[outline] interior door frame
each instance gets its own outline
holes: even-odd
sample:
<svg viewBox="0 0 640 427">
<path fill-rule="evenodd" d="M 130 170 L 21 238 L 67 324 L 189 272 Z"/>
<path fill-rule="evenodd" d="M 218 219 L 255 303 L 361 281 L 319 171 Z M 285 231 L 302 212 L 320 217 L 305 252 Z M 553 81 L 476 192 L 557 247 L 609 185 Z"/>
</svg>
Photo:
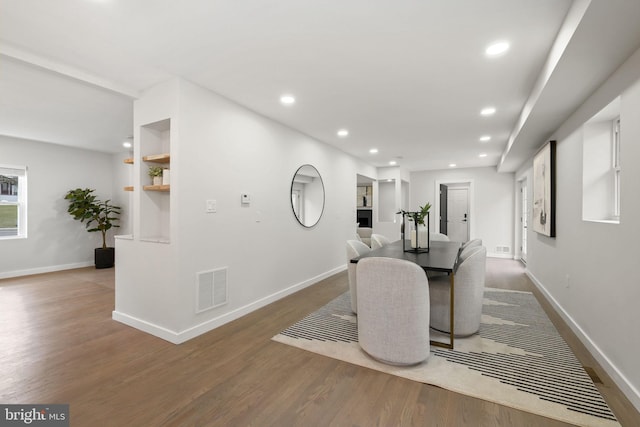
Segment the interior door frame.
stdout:
<svg viewBox="0 0 640 427">
<path fill-rule="evenodd" d="M 475 202 L 474 179 L 449 179 L 447 180 L 436 180 L 435 183 L 434 193 L 435 197 L 434 196 L 435 205 L 433 211 L 438 217 L 434 217 L 434 228 L 435 232 L 440 232 L 439 214 L 440 212 L 440 184 L 449 185 L 456 185 L 467 184 L 469 189 L 469 213 L 468 217 L 469 225 L 469 239 L 473 239 L 476 235 L 475 218 Z"/>
<path fill-rule="evenodd" d="M 530 227 L 530 209 L 531 203 L 530 194 L 530 181 L 526 175 L 516 180 L 516 201 L 515 220 L 516 228 L 515 232 L 516 244 L 515 258 L 521 260 L 525 265 L 527 260 L 528 251 L 523 249 L 528 243 L 529 238 L 528 231 Z M 525 218 L 527 222 L 527 230 L 525 231 L 523 223 L 523 218 Z M 525 200 L 527 205 L 526 209 L 523 207 Z M 526 192 L 526 195 L 523 191 L 523 188 Z M 526 236 L 522 235 L 526 232 Z"/>
</svg>

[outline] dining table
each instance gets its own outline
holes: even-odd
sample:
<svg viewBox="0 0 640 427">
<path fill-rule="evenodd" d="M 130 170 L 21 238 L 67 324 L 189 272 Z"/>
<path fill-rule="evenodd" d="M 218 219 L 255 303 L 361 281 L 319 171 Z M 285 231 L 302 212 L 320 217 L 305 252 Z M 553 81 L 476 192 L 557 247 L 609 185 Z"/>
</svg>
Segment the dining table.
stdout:
<svg viewBox="0 0 640 427">
<path fill-rule="evenodd" d="M 430 241 L 428 251 L 421 249 L 416 250 L 411 248 L 410 241 L 397 240 L 391 243 L 354 258 L 349 261 L 352 263 L 356 263 L 363 258 L 378 257 L 401 259 L 416 263 L 427 272 L 438 272 L 447 274 L 449 277 L 450 291 L 450 324 L 449 343 L 431 340 L 431 345 L 452 349 L 454 346 L 454 324 L 455 316 L 454 311 L 455 303 L 454 299 L 455 279 L 455 275 L 459 262 L 459 256 L 462 245 L 460 242 L 447 241 Z"/>
</svg>

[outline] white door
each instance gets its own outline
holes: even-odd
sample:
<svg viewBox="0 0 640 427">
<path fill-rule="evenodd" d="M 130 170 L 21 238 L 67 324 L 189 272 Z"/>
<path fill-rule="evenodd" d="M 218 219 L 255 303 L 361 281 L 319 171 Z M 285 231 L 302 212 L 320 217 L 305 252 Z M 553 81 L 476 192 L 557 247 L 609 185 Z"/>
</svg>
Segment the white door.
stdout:
<svg viewBox="0 0 640 427">
<path fill-rule="evenodd" d="M 528 219 L 529 211 L 528 204 L 527 181 L 523 179 L 520 183 L 521 207 L 521 219 L 520 217 L 521 225 L 521 260 L 526 264 L 527 252 L 527 241 Z"/>
<path fill-rule="evenodd" d="M 449 186 L 447 198 L 448 209 L 447 216 L 447 233 L 450 240 L 460 242 L 465 242 L 469 240 L 469 187 L 457 187 Z"/>
</svg>

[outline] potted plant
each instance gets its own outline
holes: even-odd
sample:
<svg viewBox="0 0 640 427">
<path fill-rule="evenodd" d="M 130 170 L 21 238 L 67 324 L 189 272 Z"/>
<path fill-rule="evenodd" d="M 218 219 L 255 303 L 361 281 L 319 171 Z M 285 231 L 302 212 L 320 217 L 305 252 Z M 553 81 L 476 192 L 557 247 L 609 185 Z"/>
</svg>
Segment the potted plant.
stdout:
<svg viewBox="0 0 640 427">
<path fill-rule="evenodd" d="M 95 232 L 100 231 L 102 235 L 102 247 L 94 250 L 94 259 L 96 268 L 108 268 L 113 267 L 115 256 L 115 248 L 106 246 L 106 232 L 113 227 L 119 227 L 116 223 L 119 219 L 120 211 L 120 207 L 112 205 L 109 200 L 102 201 L 92 194 L 95 190 L 87 188 L 83 189 L 78 188 L 73 190 L 69 190 L 65 197 L 69 202 L 68 212 L 75 219 L 85 223 L 88 232 Z"/>
<path fill-rule="evenodd" d="M 423 206 L 419 206 L 419 210 L 414 212 L 404 211 L 406 210 L 401 210 L 396 214 L 402 214 L 408 216 L 410 221 L 413 221 L 416 225 L 416 230 L 411 230 L 411 244 L 412 248 L 429 248 L 429 232 L 425 219 L 426 217 L 428 221 L 429 212 L 431 207 L 431 203 L 427 203 Z M 404 220 L 402 225 L 404 228 Z"/>
<path fill-rule="evenodd" d="M 163 171 L 162 167 L 156 166 L 151 166 L 148 171 L 148 175 L 152 178 L 153 185 L 162 185 L 162 177 Z"/>
</svg>

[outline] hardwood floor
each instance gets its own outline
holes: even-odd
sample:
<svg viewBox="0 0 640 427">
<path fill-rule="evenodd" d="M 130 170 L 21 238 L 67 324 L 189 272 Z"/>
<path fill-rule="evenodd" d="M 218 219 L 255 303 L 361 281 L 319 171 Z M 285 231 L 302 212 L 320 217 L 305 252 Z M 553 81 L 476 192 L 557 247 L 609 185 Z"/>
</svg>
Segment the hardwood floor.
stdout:
<svg viewBox="0 0 640 427">
<path fill-rule="evenodd" d="M 114 271 L 87 268 L 0 281 L 0 403 L 70 403 L 71 426 L 377 426 L 563 426 L 567 424 L 346 363 L 284 345 L 270 340 L 275 334 L 348 289 L 346 273 L 341 273 L 235 321 L 181 345 L 174 345 L 111 320 L 114 303 Z M 624 426 L 640 425 L 640 416 L 556 315 L 550 317 L 584 364 L 593 368 L 604 383 L 599 388 Z M 536 292 L 517 261 L 488 259 L 487 286 Z"/>
</svg>

